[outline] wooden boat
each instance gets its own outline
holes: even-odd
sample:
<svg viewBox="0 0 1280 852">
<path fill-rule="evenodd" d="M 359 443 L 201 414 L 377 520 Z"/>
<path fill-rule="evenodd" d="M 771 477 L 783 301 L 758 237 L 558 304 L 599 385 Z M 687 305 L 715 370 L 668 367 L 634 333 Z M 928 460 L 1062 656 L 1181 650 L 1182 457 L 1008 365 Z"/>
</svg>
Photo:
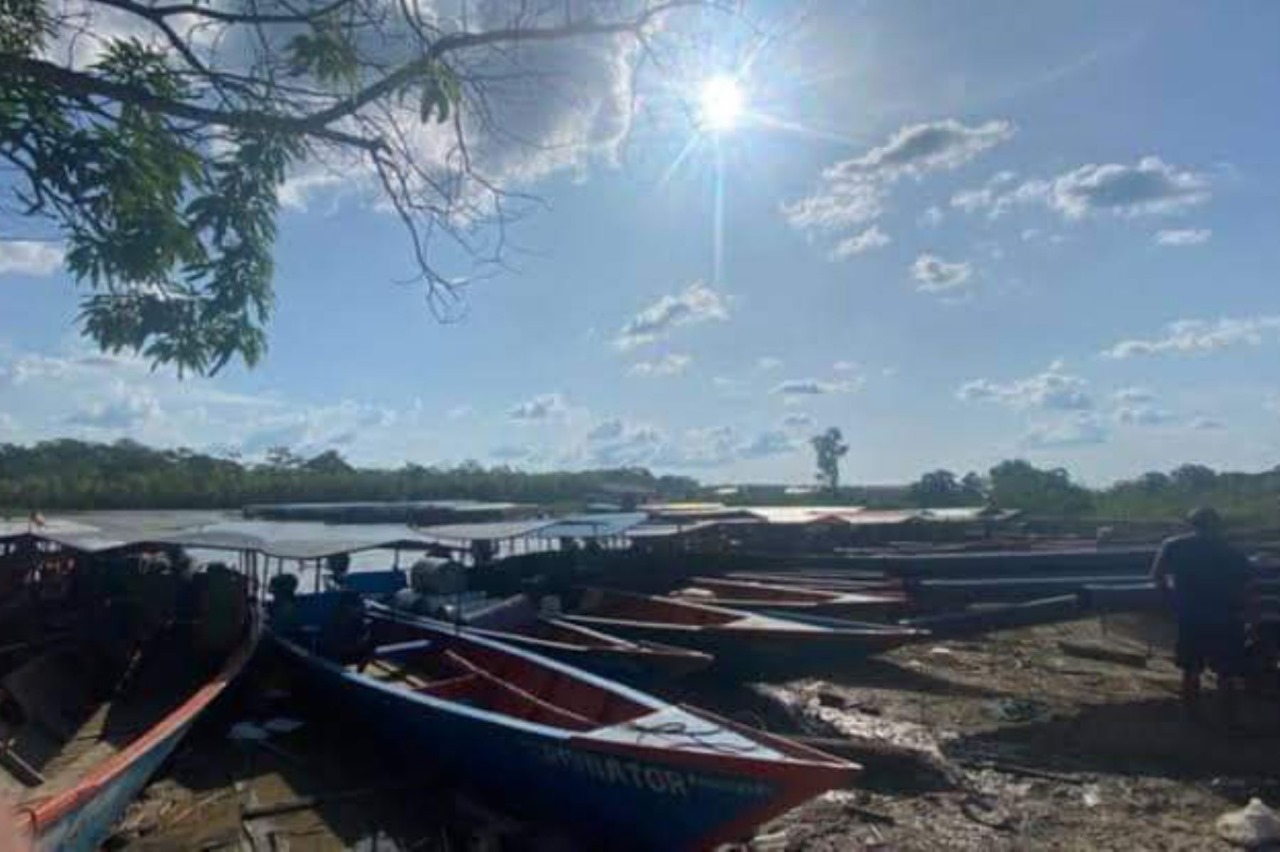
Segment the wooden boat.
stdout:
<svg viewBox="0 0 1280 852">
<path fill-rule="evenodd" d="M 857 658 L 882 652 L 929 635 L 925 630 L 814 617 L 779 617 L 766 612 L 754 613 L 678 600 L 589 587 L 581 592 L 577 612 L 563 616 L 567 621 L 636 640 L 654 641 L 693 648 L 714 655 L 719 671 L 745 676 L 796 675 L 814 671 L 829 671 L 831 667 Z"/>
<path fill-rule="evenodd" d="M 777 583 L 768 583 L 709 577 L 693 577 L 688 586 L 673 593 L 673 596 L 694 602 L 750 611 L 772 611 L 854 618 L 875 614 L 890 614 L 902 609 L 907 603 L 907 597 L 900 592 L 880 591 L 835 591 L 817 588 L 805 588 Z"/>
<path fill-rule="evenodd" d="M 507 643 L 610 678 L 617 678 L 633 684 L 677 679 L 709 667 L 713 661 L 710 655 L 689 649 L 655 643 L 630 641 L 553 617 L 541 616 L 527 595 L 516 595 L 503 600 L 480 600 L 462 612 L 461 619 L 476 634 Z M 403 615 L 423 617 L 439 621 L 455 620 L 432 612 L 403 606 L 404 599 L 396 594 L 405 588 L 402 572 L 365 572 L 344 577 L 339 588 L 359 593 L 373 612 L 396 610 Z M 408 599 L 416 604 L 430 599 L 411 594 Z M 453 607 L 452 598 L 441 597 Z"/>
<path fill-rule="evenodd" d="M 689 649 L 649 642 L 630 641 L 557 618 L 541 616 L 529 605 L 515 618 L 508 609 L 501 628 L 489 628 L 471 619 L 465 629 L 469 633 L 503 642 L 609 678 L 617 678 L 630 682 L 642 682 L 677 679 L 707 668 L 714 662 L 710 655 Z M 368 608 L 375 613 L 390 613 L 394 609 L 386 604 L 369 601 Z M 520 595 L 522 602 L 528 599 Z"/>
<path fill-rule="evenodd" d="M 801 745 L 667 702 L 532 653 L 451 626 L 389 612 L 363 613 L 358 596 L 328 591 L 276 605 L 271 634 L 323 702 L 357 711 L 372 728 L 384 732 L 407 759 L 421 760 L 503 805 L 615 848 L 705 849 L 749 836 L 755 826 L 824 791 L 850 782 L 858 766 Z"/>
<path fill-rule="evenodd" d="M 112 598 L 113 607 L 69 607 L 63 612 L 78 619 L 61 639 L 42 638 L 42 649 L 0 677 L 0 798 L 9 800 L 15 825 L 36 850 L 97 850 L 123 811 L 208 707 L 230 686 L 252 657 L 259 635 L 259 624 L 248 601 L 244 578 L 226 568 L 226 575 L 205 575 L 193 619 L 182 622 L 157 621 L 156 596 L 144 590 L 140 596 Z M 154 571 L 143 579 L 153 590 L 167 581 Z M 71 594 L 89 600 L 83 577 Z M 125 636 L 128 646 L 112 642 Z"/>
<path fill-rule="evenodd" d="M 1081 599 L 1081 595 L 1070 594 L 1021 603 L 993 605 L 902 620 L 903 625 L 928 629 L 936 638 L 956 638 L 980 635 L 1002 630 L 1049 624 L 1078 619 L 1090 614 Z"/>
<path fill-rule="evenodd" d="M 839 592 L 896 592 L 902 590 L 902 582 L 898 579 L 885 577 L 862 579 L 849 579 L 835 572 L 772 572 L 737 571 L 724 574 L 724 579 L 742 582 L 761 583 Z"/>
</svg>

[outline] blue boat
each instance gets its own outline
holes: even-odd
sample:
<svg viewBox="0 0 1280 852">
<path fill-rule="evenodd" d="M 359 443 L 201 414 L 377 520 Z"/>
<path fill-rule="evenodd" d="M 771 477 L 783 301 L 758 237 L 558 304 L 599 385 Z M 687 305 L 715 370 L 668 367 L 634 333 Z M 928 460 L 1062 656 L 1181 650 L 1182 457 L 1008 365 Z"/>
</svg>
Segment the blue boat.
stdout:
<svg viewBox="0 0 1280 852">
<path fill-rule="evenodd" d="M 850 783 L 857 766 L 796 743 L 668 702 L 535 654 L 443 624 L 386 611 L 366 614 L 358 596 L 343 592 L 325 592 L 276 602 L 271 633 L 317 698 L 360 714 L 372 729 L 386 733 L 398 753 L 447 774 L 504 806 L 612 848 L 703 849 L 749 837 L 756 826 L 824 791 Z"/>
</svg>

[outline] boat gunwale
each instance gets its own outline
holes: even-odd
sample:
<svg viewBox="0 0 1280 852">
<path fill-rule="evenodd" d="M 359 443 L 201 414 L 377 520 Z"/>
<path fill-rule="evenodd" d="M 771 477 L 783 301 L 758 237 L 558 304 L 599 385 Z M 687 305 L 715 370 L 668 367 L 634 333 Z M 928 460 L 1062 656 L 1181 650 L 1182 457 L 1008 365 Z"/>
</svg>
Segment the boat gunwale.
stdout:
<svg viewBox="0 0 1280 852">
<path fill-rule="evenodd" d="M 190 694 L 188 698 L 119 751 L 105 758 L 84 775 L 76 784 L 60 792 L 19 802 L 13 812 L 27 816 L 27 833 L 34 839 L 85 803 L 96 797 L 101 791 L 120 778 L 138 760 L 160 742 L 197 717 L 236 680 L 251 659 L 263 633 L 262 618 L 255 607 L 250 607 L 248 628 L 240 643 L 214 675 Z"/>
</svg>

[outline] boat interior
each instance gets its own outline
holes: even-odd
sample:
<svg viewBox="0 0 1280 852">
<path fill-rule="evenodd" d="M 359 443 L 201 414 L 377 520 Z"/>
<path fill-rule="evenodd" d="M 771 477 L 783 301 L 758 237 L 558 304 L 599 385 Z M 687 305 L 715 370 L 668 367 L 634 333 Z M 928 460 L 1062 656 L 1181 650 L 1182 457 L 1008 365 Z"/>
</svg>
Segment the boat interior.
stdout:
<svg viewBox="0 0 1280 852">
<path fill-rule="evenodd" d="M 48 550 L 29 538 L 0 557 L 5 618 L 0 629 L 0 793 L 20 801 L 31 801 L 71 788 L 98 764 L 126 748 L 178 706 L 222 667 L 229 653 L 241 643 L 249 616 L 245 577 L 226 567 L 214 565 L 196 573 L 184 555 L 138 555 L 114 558 L 89 557 Z"/>
<path fill-rule="evenodd" d="M 743 581 L 727 581 L 714 578 L 695 577 L 686 590 L 705 590 L 722 599 L 761 600 L 795 603 L 825 603 L 837 600 L 841 597 L 840 593 L 822 590 L 795 588 Z"/>
<path fill-rule="evenodd" d="M 582 590 L 578 603 L 578 612 L 592 617 L 636 621 L 649 621 L 690 626 L 710 626 L 725 625 L 741 620 L 744 614 L 697 605 L 681 601 L 595 588 Z"/>
<path fill-rule="evenodd" d="M 450 632 L 446 627 L 435 629 L 387 614 L 366 615 L 359 597 L 346 592 L 326 592 L 273 603 L 273 624 L 305 649 L 345 666 L 349 671 L 426 696 L 459 703 L 524 721 L 583 732 L 629 721 L 651 713 L 653 708 L 555 667 L 542 665 L 516 652 L 481 644 Z"/>
</svg>

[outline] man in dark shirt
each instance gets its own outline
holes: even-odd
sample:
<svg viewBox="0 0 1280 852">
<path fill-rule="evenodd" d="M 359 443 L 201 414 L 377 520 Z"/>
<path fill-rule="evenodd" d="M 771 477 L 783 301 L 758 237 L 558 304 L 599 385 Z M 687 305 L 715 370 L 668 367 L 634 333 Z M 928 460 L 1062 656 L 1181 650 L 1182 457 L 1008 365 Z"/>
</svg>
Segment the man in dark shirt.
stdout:
<svg viewBox="0 0 1280 852">
<path fill-rule="evenodd" d="M 1194 716 L 1199 704 L 1201 674 L 1206 666 L 1214 668 L 1225 715 L 1230 719 L 1234 708 L 1233 679 L 1244 674 L 1245 648 L 1245 623 L 1250 581 L 1249 561 L 1223 538 L 1221 517 L 1211 508 L 1198 508 L 1188 515 L 1191 533 L 1167 539 L 1162 545 L 1152 567 L 1152 578 L 1174 609 L 1178 631 L 1176 661 L 1183 672 L 1182 697 L 1186 710 Z"/>
</svg>

